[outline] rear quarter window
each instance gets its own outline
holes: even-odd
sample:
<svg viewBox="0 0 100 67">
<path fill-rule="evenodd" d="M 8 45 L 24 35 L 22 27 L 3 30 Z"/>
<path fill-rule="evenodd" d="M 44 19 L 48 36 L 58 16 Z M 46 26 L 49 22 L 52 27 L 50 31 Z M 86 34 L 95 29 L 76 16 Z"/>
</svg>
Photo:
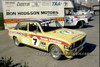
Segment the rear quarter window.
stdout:
<svg viewBox="0 0 100 67">
<path fill-rule="evenodd" d="M 21 30 L 26 30 L 27 32 L 27 27 L 28 23 L 26 23 L 22 22 L 21 24 L 20 22 L 18 29 Z"/>
</svg>

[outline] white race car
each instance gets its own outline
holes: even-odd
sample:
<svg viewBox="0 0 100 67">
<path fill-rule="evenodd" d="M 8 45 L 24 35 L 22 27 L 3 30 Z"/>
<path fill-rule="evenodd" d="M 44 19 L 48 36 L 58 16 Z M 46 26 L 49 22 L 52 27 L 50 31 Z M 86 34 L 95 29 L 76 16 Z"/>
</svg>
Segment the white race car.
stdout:
<svg viewBox="0 0 100 67">
<path fill-rule="evenodd" d="M 88 11 L 84 10 L 80 10 L 75 13 L 79 15 L 84 15 L 88 17 L 88 19 L 91 19 L 92 17 L 92 15 L 88 9 Z"/>
</svg>

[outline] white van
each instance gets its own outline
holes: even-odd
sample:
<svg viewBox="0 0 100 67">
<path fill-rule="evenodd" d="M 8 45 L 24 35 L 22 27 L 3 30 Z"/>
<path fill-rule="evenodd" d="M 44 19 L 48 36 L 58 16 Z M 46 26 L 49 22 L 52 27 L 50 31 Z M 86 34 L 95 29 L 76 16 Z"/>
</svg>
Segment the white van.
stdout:
<svg viewBox="0 0 100 67">
<path fill-rule="evenodd" d="M 6 29 L 12 26 L 15 26 L 18 21 L 32 18 L 33 19 L 38 19 L 49 18 L 53 18 L 57 20 L 64 26 L 77 26 L 78 28 L 82 28 L 84 24 L 87 24 L 88 22 L 87 16 L 78 15 L 74 14 L 73 10 L 74 8 L 72 1 L 52 1 L 54 0 L 50 1 L 46 1 L 32 0 L 27 1 L 29 0 L 19 0 L 21 1 L 13 0 L 8 0 L 10 1 L 6 0 L 2 0 L 3 9 L 4 19 L 5 23 L 4 21 L 5 29 Z"/>
</svg>

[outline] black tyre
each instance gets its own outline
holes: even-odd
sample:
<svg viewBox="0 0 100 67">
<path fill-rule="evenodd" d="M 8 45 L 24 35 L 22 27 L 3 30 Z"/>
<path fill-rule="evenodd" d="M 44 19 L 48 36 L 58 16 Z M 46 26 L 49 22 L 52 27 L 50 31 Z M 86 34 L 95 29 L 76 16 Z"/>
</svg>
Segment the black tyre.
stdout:
<svg viewBox="0 0 100 67">
<path fill-rule="evenodd" d="M 97 15 L 96 11 L 95 10 L 94 14 Z"/>
<path fill-rule="evenodd" d="M 84 23 L 85 22 L 82 21 L 78 22 L 79 23 L 75 26 L 80 29 L 81 28 L 84 26 Z"/>
<path fill-rule="evenodd" d="M 54 45 L 53 44 L 50 48 L 50 53 L 52 57 L 53 58 L 57 60 L 61 59 L 62 55 L 62 51 L 61 50 L 58 46 Z"/>
<path fill-rule="evenodd" d="M 14 42 L 16 46 L 20 46 L 20 44 L 17 38 L 18 37 L 14 37 Z"/>
<path fill-rule="evenodd" d="M 95 11 L 94 13 L 95 15 L 99 15 L 99 11 Z"/>
</svg>

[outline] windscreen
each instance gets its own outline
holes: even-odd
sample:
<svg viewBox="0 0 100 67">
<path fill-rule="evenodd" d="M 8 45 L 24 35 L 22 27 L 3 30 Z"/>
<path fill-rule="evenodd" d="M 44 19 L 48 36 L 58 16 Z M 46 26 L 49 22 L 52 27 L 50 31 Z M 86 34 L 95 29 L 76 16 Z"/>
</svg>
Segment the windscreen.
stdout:
<svg viewBox="0 0 100 67">
<path fill-rule="evenodd" d="M 52 20 L 48 21 L 50 20 L 42 22 L 40 24 L 44 32 L 47 32 L 52 31 L 57 29 L 62 28 L 62 27 L 58 21 L 54 20 Z"/>
</svg>

